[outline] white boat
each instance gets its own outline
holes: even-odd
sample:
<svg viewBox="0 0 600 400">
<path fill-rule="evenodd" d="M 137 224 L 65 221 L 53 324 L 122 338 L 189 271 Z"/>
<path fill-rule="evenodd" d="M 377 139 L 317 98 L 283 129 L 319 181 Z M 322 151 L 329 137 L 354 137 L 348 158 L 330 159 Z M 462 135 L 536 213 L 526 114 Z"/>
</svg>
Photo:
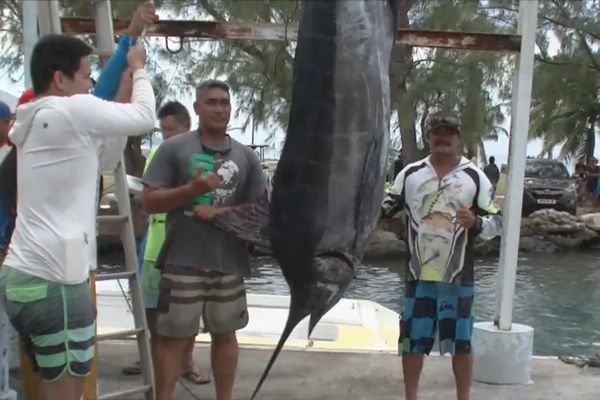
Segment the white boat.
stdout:
<svg viewBox="0 0 600 400">
<path fill-rule="evenodd" d="M 396 353 L 397 347 L 399 324 L 399 317 L 397 313 L 372 301 L 351 299 L 343 299 L 323 317 L 310 338 L 308 336 L 308 318 L 304 319 L 295 329 L 286 343 L 286 348 L 337 351 Z M 251 293 L 247 296 L 250 320 L 247 326 L 238 332 L 238 340 L 241 345 L 247 347 L 274 347 L 279 339 L 287 318 L 289 302 L 289 296 L 257 294 Z M 106 281 L 97 283 L 98 327 L 98 334 L 114 332 L 133 328 L 133 317 L 123 294 L 128 292 L 127 281 Z M 206 334 L 198 334 L 197 342 L 210 342 L 210 336 Z"/>
</svg>

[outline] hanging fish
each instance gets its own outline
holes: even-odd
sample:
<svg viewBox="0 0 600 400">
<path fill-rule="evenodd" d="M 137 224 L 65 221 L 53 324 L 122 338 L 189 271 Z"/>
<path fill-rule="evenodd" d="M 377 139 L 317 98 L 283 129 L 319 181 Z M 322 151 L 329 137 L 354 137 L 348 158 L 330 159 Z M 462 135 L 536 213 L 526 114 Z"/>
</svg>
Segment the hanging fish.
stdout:
<svg viewBox="0 0 600 400">
<path fill-rule="evenodd" d="M 215 218 L 215 224 L 252 244 L 270 248 L 278 261 L 290 289 L 291 297 L 288 319 L 278 344 L 252 397 L 256 395 L 289 335 L 300 321 L 310 314 L 309 335 L 325 313 L 338 302 L 351 282 L 373 231 L 376 227 L 383 198 L 388 155 L 390 108 L 389 65 L 396 29 L 396 0 L 353 0 L 349 1 L 304 1 L 294 62 L 294 73 L 291 108 L 286 140 L 274 177 L 271 200 L 264 199 L 250 207 L 222 213 Z"/>
</svg>

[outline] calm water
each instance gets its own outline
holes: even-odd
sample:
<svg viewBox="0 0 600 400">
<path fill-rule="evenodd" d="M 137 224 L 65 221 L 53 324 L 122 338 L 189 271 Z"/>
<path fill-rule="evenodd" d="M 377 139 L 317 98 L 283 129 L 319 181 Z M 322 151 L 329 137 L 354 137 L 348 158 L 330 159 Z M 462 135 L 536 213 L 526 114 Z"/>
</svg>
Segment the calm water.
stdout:
<svg viewBox="0 0 600 400">
<path fill-rule="evenodd" d="M 572 253 L 520 257 L 514 304 L 514 321 L 535 327 L 534 355 L 578 355 L 590 353 L 591 342 L 600 342 L 600 256 L 600 252 Z M 397 312 L 401 312 L 403 289 L 402 269 L 405 261 L 401 259 L 366 260 L 358 272 L 359 279 L 354 281 L 345 297 L 367 299 L 377 302 Z M 477 278 L 475 306 L 476 320 L 490 320 L 494 317 L 497 264 L 497 259 L 479 259 L 477 263 Z M 269 294 L 288 294 L 289 290 L 279 268 L 272 258 L 256 259 L 253 277 L 247 281 L 249 292 Z"/>
</svg>

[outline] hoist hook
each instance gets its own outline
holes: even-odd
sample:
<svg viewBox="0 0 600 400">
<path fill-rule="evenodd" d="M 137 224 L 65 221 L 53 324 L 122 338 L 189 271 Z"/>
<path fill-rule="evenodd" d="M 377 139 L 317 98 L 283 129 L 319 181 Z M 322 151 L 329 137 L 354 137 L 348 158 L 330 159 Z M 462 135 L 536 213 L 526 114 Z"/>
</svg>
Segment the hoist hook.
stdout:
<svg viewBox="0 0 600 400">
<path fill-rule="evenodd" d="M 169 46 L 169 37 L 165 37 L 165 45 L 168 52 L 172 54 L 176 54 L 182 51 L 183 47 L 184 38 L 183 37 L 179 37 L 179 48 L 175 50 L 172 50 Z"/>
</svg>

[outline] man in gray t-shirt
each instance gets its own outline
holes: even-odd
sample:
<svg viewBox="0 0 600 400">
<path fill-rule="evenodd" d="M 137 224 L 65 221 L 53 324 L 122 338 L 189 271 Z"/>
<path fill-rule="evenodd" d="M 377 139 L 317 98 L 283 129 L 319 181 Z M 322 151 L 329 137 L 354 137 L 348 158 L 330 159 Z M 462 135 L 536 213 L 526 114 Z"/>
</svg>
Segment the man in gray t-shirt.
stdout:
<svg viewBox="0 0 600 400">
<path fill-rule="evenodd" d="M 143 177 L 145 187 L 142 202 L 149 213 L 167 212 L 167 236 L 164 243 L 162 262 L 158 267 L 162 270 L 157 308 L 158 315 L 157 328 L 158 341 L 155 355 L 157 400 L 170 399 L 179 376 L 183 350 L 199 331 L 200 319 L 211 336 L 216 395 L 217 400 L 231 398 L 238 357 L 236 330 L 243 328 L 248 322 L 245 288 L 243 278 L 249 274 L 249 257 L 244 242 L 212 225 L 211 220 L 221 211 L 235 207 L 243 207 L 252 203 L 266 191 L 266 184 L 259 159 L 255 153 L 226 134 L 231 112 L 229 87 L 222 81 L 208 81 L 197 87 L 194 108 L 200 119 L 203 129 L 178 135 L 163 142 L 156 152 Z"/>
<path fill-rule="evenodd" d="M 224 143 L 213 144 L 205 142 L 200 132 L 193 131 L 178 135 L 163 142 L 156 152 L 143 178 L 144 184 L 151 187 L 168 189 L 183 186 L 189 182 L 200 165 L 204 165 L 205 170 L 213 164 L 212 171 L 221 181 L 221 185 L 207 196 L 198 196 L 183 206 L 170 210 L 167 214 L 167 227 L 169 247 L 164 260 L 168 264 L 184 267 L 198 268 L 246 277 L 249 273 L 249 259 L 245 244 L 234 236 L 195 216 L 194 207 L 200 204 L 207 204 L 217 207 L 237 206 L 251 202 L 260 196 L 265 190 L 265 181 L 260 162 L 255 153 L 244 145 L 227 136 Z"/>
</svg>

